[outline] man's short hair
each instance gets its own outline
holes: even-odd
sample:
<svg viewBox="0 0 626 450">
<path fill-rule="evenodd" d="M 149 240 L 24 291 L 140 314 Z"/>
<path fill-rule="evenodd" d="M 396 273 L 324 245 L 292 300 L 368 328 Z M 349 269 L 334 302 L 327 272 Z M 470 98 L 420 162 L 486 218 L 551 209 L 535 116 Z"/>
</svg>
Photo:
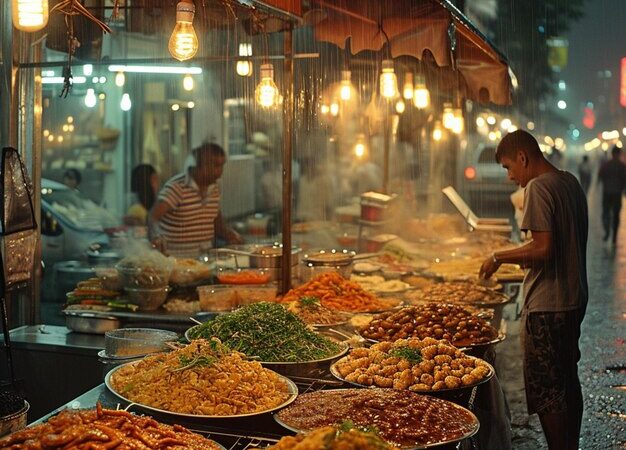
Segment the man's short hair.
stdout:
<svg viewBox="0 0 626 450">
<path fill-rule="evenodd" d="M 620 155 L 622 151 L 623 150 L 616 145 L 614 145 L 614 147 L 612 149 L 612 156 L 615 157 Z"/>
<path fill-rule="evenodd" d="M 192 153 L 194 157 L 198 158 L 199 155 L 208 156 L 217 156 L 226 157 L 225 152 L 222 147 L 215 143 L 204 143 L 199 146 L 193 149 Z"/>
<path fill-rule="evenodd" d="M 523 130 L 517 130 L 507 134 L 499 143 L 496 150 L 496 160 L 499 164 L 502 157 L 506 157 L 512 160 L 514 160 L 519 150 L 524 150 L 528 153 L 529 157 L 537 157 L 542 155 L 541 150 L 535 138 L 529 133 Z"/>
</svg>

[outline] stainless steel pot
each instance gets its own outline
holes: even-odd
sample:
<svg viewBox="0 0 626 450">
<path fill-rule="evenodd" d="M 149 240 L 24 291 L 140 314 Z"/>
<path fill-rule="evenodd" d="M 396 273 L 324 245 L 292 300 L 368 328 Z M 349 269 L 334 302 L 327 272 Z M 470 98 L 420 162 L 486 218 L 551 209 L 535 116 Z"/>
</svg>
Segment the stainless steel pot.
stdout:
<svg viewBox="0 0 626 450">
<path fill-rule="evenodd" d="M 70 330 L 81 333 L 96 334 L 104 334 L 105 332 L 117 329 L 121 327 L 121 321 L 117 318 L 113 316 L 82 311 L 73 311 L 63 311 L 63 313 L 66 317 L 66 325 Z"/>
<path fill-rule="evenodd" d="M 272 245 L 264 245 L 248 246 L 241 248 L 227 248 L 217 249 L 219 253 L 223 253 L 235 255 L 245 256 L 249 258 L 249 264 L 251 268 L 273 269 L 282 267 L 282 246 L 276 244 Z M 292 247 L 290 262 L 291 266 L 295 266 L 299 264 L 299 259 L 302 249 L 297 247 Z"/>
<path fill-rule="evenodd" d="M 121 259 L 121 255 L 118 251 L 113 249 L 105 244 L 91 244 L 86 253 L 88 262 L 92 265 L 97 266 L 113 266 Z"/>
</svg>

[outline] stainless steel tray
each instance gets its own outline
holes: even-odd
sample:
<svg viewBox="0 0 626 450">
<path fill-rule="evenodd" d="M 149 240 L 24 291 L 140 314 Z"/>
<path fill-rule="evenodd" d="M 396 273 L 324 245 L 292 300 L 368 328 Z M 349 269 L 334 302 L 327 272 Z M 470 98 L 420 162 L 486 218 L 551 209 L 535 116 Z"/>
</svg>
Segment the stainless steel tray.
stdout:
<svg viewBox="0 0 626 450">
<path fill-rule="evenodd" d="M 288 399 L 279 405 L 269 409 L 252 413 L 233 415 L 205 415 L 189 414 L 170 411 L 157 408 L 147 405 L 135 402 L 126 398 L 115 390 L 112 386 L 111 379 L 115 372 L 122 368 L 139 363 L 141 361 L 134 361 L 115 367 L 106 374 L 104 382 L 109 391 L 122 400 L 147 410 L 178 417 L 210 419 L 236 419 L 246 417 L 250 417 L 268 413 L 281 409 L 292 403 L 297 398 L 298 392 L 298 388 L 294 382 L 280 374 L 276 374 L 287 386 L 289 391 L 289 395 Z"/>
<path fill-rule="evenodd" d="M 472 418 L 472 429 L 464 435 L 456 439 L 422 445 L 410 446 L 398 447 L 403 450 L 419 450 L 432 448 L 444 445 L 448 445 L 460 442 L 476 434 L 480 427 L 479 419 L 470 411 L 463 407 L 449 401 L 439 399 L 442 401 L 446 401 L 450 407 L 457 408 L 458 410 L 462 410 L 470 414 Z M 273 414 L 274 420 L 280 425 L 289 430 L 295 433 L 304 433 L 311 430 L 297 428 L 288 424 L 279 418 L 277 413 Z M 330 392 L 347 390 L 349 389 L 334 389 L 330 390 L 326 390 L 323 392 Z M 373 388 L 377 390 L 382 388 Z M 414 395 L 422 395 L 417 393 Z M 340 423 L 335 424 L 340 426 Z M 349 418 L 345 418 L 344 419 L 349 420 Z"/>
</svg>

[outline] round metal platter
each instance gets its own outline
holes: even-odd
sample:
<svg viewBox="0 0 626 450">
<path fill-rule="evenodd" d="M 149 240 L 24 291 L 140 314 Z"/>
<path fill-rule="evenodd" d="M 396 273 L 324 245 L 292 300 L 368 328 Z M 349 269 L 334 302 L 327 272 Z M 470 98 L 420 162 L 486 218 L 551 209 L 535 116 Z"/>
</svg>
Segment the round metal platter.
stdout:
<svg viewBox="0 0 626 450">
<path fill-rule="evenodd" d="M 421 394 L 433 394 L 447 392 L 456 392 L 473 388 L 489 381 L 495 373 L 495 368 L 484 360 L 480 360 L 490 369 L 488 375 L 483 379 L 469 386 L 462 386 L 458 388 L 449 388 L 437 390 L 431 390 L 411 391 Z M 355 386 L 365 388 L 384 388 L 376 385 L 365 385 L 354 382 L 347 381 L 337 370 L 336 365 L 343 361 L 348 357 L 344 357 L 330 365 L 330 373 L 340 381 Z M 467 357 L 474 359 L 480 359 L 468 355 Z"/>
<path fill-rule="evenodd" d="M 232 415 L 204 415 L 180 413 L 161 409 L 135 402 L 126 398 L 120 394 L 112 387 L 111 378 L 116 371 L 124 367 L 138 363 L 140 361 L 134 361 L 118 366 L 111 370 L 106 374 L 104 382 L 109 391 L 119 398 L 124 401 L 138 406 L 146 410 L 152 411 L 173 416 L 195 418 L 220 419 L 234 419 L 255 416 L 276 411 L 285 407 L 292 403 L 297 397 L 298 393 L 298 389 L 294 382 L 279 374 L 275 374 L 288 386 L 289 397 L 281 404 L 269 409 L 252 413 Z"/>
<path fill-rule="evenodd" d="M 341 357 L 345 355 L 349 350 L 349 344 L 345 342 L 338 341 L 334 336 L 330 336 L 322 330 L 318 333 L 324 335 L 335 341 L 339 345 L 343 348 L 337 354 L 324 358 L 316 360 L 306 361 L 289 362 L 269 361 L 258 361 L 260 364 L 269 366 L 274 365 L 287 365 L 308 364 L 312 364 L 328 362 Z M 196 325 L 186 330 L 185 334 L 185 338 L 190 342 L 192 341 L 189 332 L 201 325 Z"/>
<path fill-rule="evenodd" d="M 402 307 L 404 303 L 401 299 L 397 299 L 398 303 L 395 305 L 384 309 L 374 310 L 357 311 L 351 310 L 335 310 L 343 313 L 356 314 L 375 314 L 385 312 Z"/>
<path fill-rule="evenodd" d="M 472 418 L 473 429 L 462 436 L 455 439 L 442 442 L 437 442 L 423 445 L 413 446 L 407 446 L 397 447 L 403 450 L 420 450 L 457 443 L 471 437 L 477 433 L 480 427 L 480 422 L 473 412 L 454 403 L 449 401 L 446 402 L 451 406 L 469 413 Z M 311 430 L 297 428 L 286 423 L 280 419 L 276 413 L 272 415 L 276 422 L 283 427 L 295 433 L 305 433 Z M 346 390 L 348 389 L 330 389 L 323 392 L 330 392 Z M 420 394 L 416 393 L 416 395 L 424 395 Z M 376 389 L 382 389 L 381 387 Z"/>
<path fill-rule="evenodd" d="M 499 332 L 498 336 L 492 340 L 487 342 L 473 344 L 469 345 L 459 346 L 457 347 L 453 342 L 452 344 L 460 350 L 469 349 L 481 346 L 485 346 L 498 344 L 506 339 L 506 334 Z M 358 329 L 354 331 L 357 335 L 365 341 L 371 344 L 374 344 L 382 342 L 387 342 L 387 341 L 381 341 L 365 337 L 360 332 Z M 409 336 L 406 338 L 415 337 L 413 336 Z M 388 341 L 391 342 L 395 341 Z"/>
</svg>

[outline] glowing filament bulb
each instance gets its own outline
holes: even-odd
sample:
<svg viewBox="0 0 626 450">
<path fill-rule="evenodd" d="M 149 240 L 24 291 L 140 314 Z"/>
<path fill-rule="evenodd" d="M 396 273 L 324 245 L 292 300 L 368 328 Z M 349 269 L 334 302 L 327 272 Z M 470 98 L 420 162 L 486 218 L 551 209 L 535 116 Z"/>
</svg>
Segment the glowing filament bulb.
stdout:
<svg viewBox="0 0 626 450">
<path fill-rule="evenodd" d="M 16 29 L 27 32 L 35 32 L 41 30 L 47 25 L 49 15 L 48 0 L 12 0 L 12 15 L 13 23 Z"/>
<path fill-rule="evenodd" d="M 442 139 L 443 135 L 443 131 L 441 127 L 441 122 L 437 121 L 435 124 L 432 135 L 434 141 L 439 141 Z"/>
<path fill-rule="evenodd" d="M 192 76 L 193 75 L 187 74 L 183 79 L 183 87 L 185 91 L 192 91 L 194 88 L 194 80 Z"/>
<path fill-rule="evenodd" d="M 244 77 L 251 76 L 253 72 L 252 62 L 247 60 L 238 60 L 236 64 L 236 71 L 238 75 Z M 246 57 L 252 56 L 252 48 L 251 44 L 247 43 L 240 43 L 239 46 L 239 56 Z"/>
<path fill-rule="evenodd" d="M 405 102 L 401 99 L 397 101 L 395 105 L 396 112 L 399 114 L 401 114 L 405 111 L 406 107 Z"/>
<path fill-rule="evenodd" d="M 128 111 L 132 108 L 132 103 L 130 97 L 128 93 L 124 93 L 121 100 L 120 105 L 121 110 L 124 111 Z"/>
<path fill-rule="evenodd" d="M 346 101 L 350 101 L 352 97 L 352 93 L 353 87 L 351 81 L 351 71 L 345 69 L 342 73 L 342 79 L 340 89 L 340 96 L 341 100 Z"/>
<path fill-rule="evenodd" d="M 335 103 L 332 103 L 330 106 L 330 114 L 335 117 L 338 116 L 339 112 L 339 104 Z"/>
<path fill-rule="evenodd" d="M 274 73 L 272 64 L 261 64 L 261 80 L 255 90 L 255 98 L 257 103 L 264 108 L 269 108 L 275 106 L 279 99 L 279 94 L 278 89 L 273 79 Z"/>
<path fill-rule="evenodd" d="M 388 99 L 394 98 L 398 96 L 398 86 L 397 77 L 394 71 L 393 60 L 384 60 L 382 64 L 382 71 L 380 77 L 380 92 L 382 96 Z"/>
<path fill-rule="evenodd" d="M 195 12 L 195 5 L 188 0 L 183 0 L 178 3 L 176 9 L 176 24 L 169 40 L 168 48 L 171 56 L 180 61 L 184 61 L 190 59 L 197 53 L 198 47 L 198 39 L 193 26 L 193 20 Z"/>
<path fill-rule="evenodd" d="M 320 106 L 320 110 L 321 114 L 326 115 L 330 112 L 330 108 L 327 104 L 323 104 Z"/>
<path fill-rule="evenodd" d="M 355 156 L 359 159 L 363 158 L 365 156 L 366 150 L 365 139 L 363 134 L 359 134 L 357 138 L 357 140 L 355 144 L 354 149 Z"/>
<path fill-rule="evenodd" d="M 409 100 L 413 99 L 414 95 L 413 74 L 411 73 L 406 73 L 405 76 L 405 82 L 403 88 L 403 95 L 404 99 Z"/>
<path fill-rule="evenodd" d="M 455 119 L 454 109 L 452 108 L 452 104 L 450 103 L 444 103 L 444 107 L 442 117 L 442 121 L 444 128 L 448 129 L 452 129 L 454 125 Z"/>
<path fill-rule="evenodd" d="M 121 87 L 123 87 L 125 84 L 125 75 L 123 71 L 118 71 L 115 77 L 115 82 L 116 86 Z"/>
<path fill-rule="evenodd" d="M 416 108 L 420 109 L 424 109 L 430 107 L 430 95 L 429 91 L 426 86 L 425 80 L 423 76 L 419 75 L 416 83 L 414 92 L 413 97 L 414 104 Z"/>
<path fill-rule="evenodd" d="M 97 100 L 95 93 L 95 90 L 92 88 L 88 88 L 87 91 L 84 101 L 85 105 L 89 108 L 92 108 L 96 106 Z"/>
</svg>

